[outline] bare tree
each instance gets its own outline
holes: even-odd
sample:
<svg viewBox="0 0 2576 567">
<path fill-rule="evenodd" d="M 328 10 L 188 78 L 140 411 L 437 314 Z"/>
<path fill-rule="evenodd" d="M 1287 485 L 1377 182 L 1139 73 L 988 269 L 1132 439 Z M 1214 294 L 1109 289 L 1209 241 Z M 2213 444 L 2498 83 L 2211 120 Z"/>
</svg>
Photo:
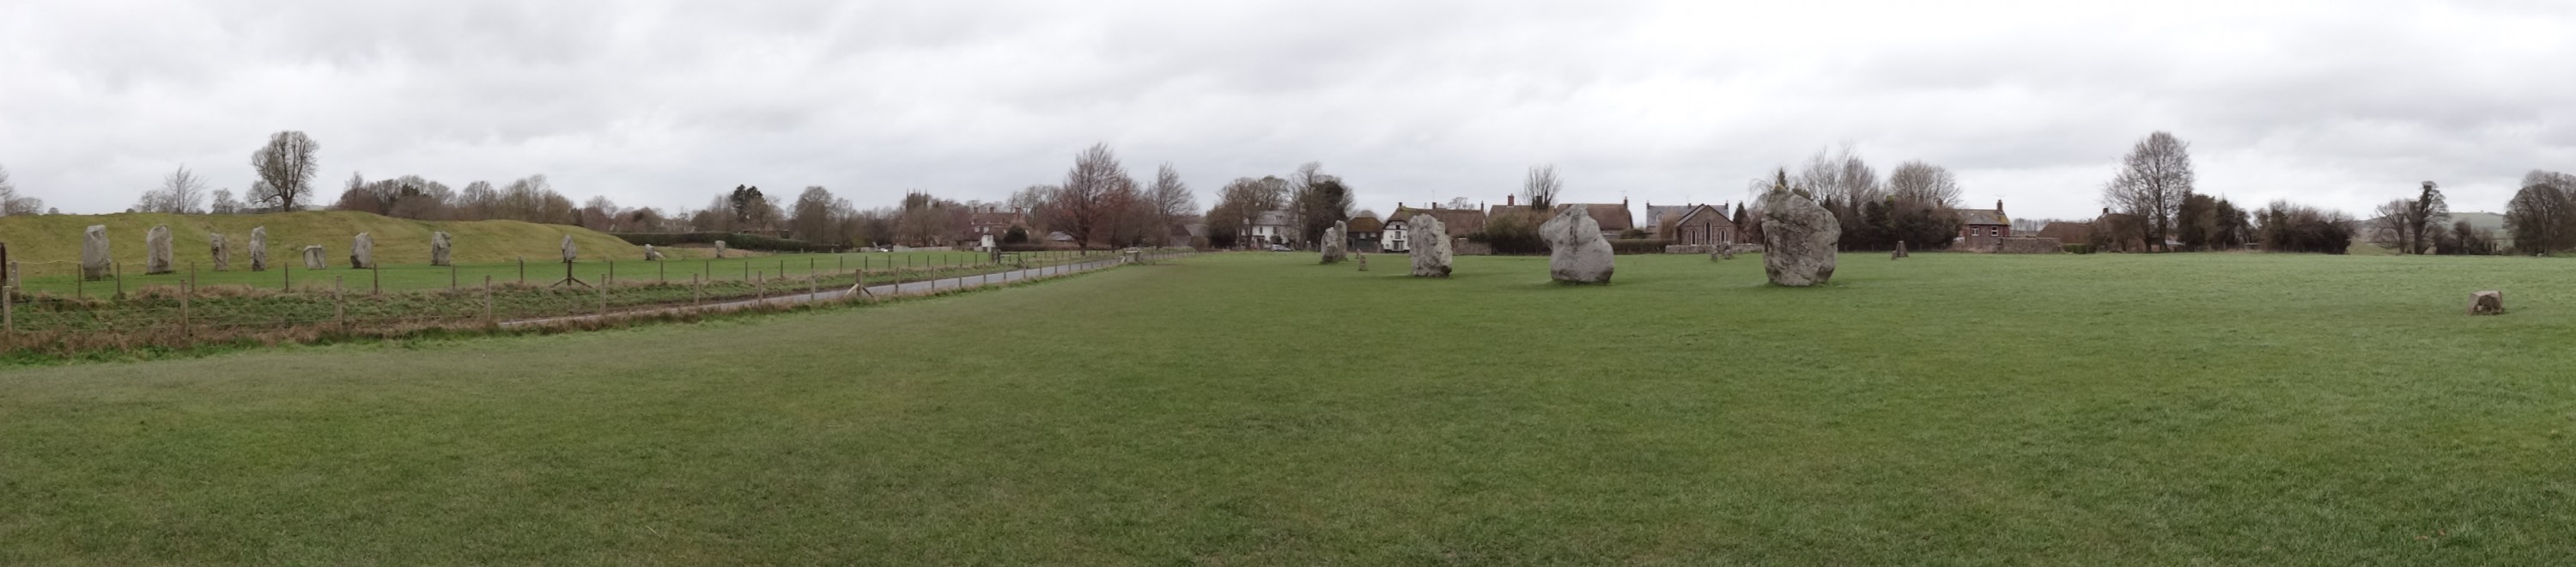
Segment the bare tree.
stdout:
<svg viewBox="0 0 2576 567">
<path fill-rule="evenodd" d="M 234 196 L 233 192 L 229 189 L 218 189 L 212 192 L 212 198 L 209 211 L 212 214 L 227 215 L 241 213 L 242 205 Z"/>
<path fill-rule="evenodd" d="M 282 131 L 273 135 L 268 144 L 253 153 L 251 160 L 258 176 L 266 185 L 257 186 L 265 189 L 250 195 L 252 201 L 279 211 L 299 211 L 313 195 L 313 188 L 308 184 L 319 169 L 316 159 L 319 145 L 301 131 Z"/>
<path fill-rule="evenodd" d="M 1108 236 L 1104 232 L 1114 221 L 1113 216 L 1119 211 L 1110 200 L 1123 182 L 1132 187 L 1132 180 L 1107 145 L 1101 142 L 1078 154 L 1075 165 L 1068 171 L 1050 206 L 1058 223 L 1054 228 L 1073 237 L 1079 247 L 1088 247 L 1096 237 Z"/>
<path fill-rule="evenodd" d="M 30 215 L 39 213 L 44 208 L 41 199 L 19 195 L 17 188 L 10 180 L 9 174 L 5 167 L 0 167 L 0 217 L 19 215 Z"/>
<path fill-rule="evenodd" d="M 204 212 L 201 207 L 204 199 L 205 185 L 204 180 L 183 166 L 165 177 L 160 187 L 144 192 L 133 209 L 139 212 L 182 214 L 196 214 Z"/>
<path fill-rule="evenodd" d="M 476 181 L 467 185 L 457 196 L 454 205 L 456 219 L 462 220 L 488 220 L 496 218 L 499 200 L 498 193 L 490 182 Z"/>
<path fill-rule="evenodd" d="M 2407 254 L 2409 250 L 2421 247 L 2413 238 L 2413 232 L 2408 229 L 2406 218 L 2412 206 L 2411 200 L 2396 199 L 2381 204 L 2373 211 L 2374 217 L 2367 223 L 2368 237 L 2371 242 L 2399 254 Z"/>
<path fill-rule="evenodd" d="M 2158 131 L 2139 141 L 2123 159 L 2123 168 L 2104 188 L 2105 202 L 2109 207 L 2138 217 L 2143 226 L 2146 245 L 2152 249 L 2166 249 L 2164 242 L 2174 231 L 2176 214 L 2184 199 L 2193 192 L 2196 177 L 2189 155 L 2189 144 L 2166 132 Z"/>
<path fill-rule="evenodd" d="M 1888 180 L 1888 190 L 1892 197 L 1902 202 L 1926 204 L 1955 209 L 1963 193 L 1955 176 L 1945 168 L 1917 160 L 1905 162 L 1892 171 Z"/>
<path fill-rule="evenodd" d="M 1845 205 L 1880 201 L 1885 195 L 1875 170 L 1860 157 L 1853 146 L 1847 144 L 1831 150 L 1820 150 L 1810 157 L 1807 164 L 1793 182 L 1792 188 L 1806 189 L 1816 199 Z"/>
<path fill-rule="evenodd" d="M 1152 233 L 1148 235 L 1152 242 L 1159 245 L 1165 241 L 1182 219 L 1197 210 L 1195 197 L 1171 164 L 1165 163 L 1159 167 L 1156 177 L 1148 196 L 1149 206 L 1153 220 Z"/>
<path fill-rule="evenodd" d="M 1546 210 L 1551 208 L 1557 203 L 1562 186 L 1561 180 L 1553 164 L 1534 166 L 1529 169 L 1521 192 L 1522 198 L 1531 210 Z"/>
<path fill-rule="evenodd" d="M 2576 176 L 2536 170 L 2523 177 L 2523 186 L 2508 203 L 2506 221 L 2515 251 L 2524 254 L 2544 254 L 2576 248 Z"/>
</svg>

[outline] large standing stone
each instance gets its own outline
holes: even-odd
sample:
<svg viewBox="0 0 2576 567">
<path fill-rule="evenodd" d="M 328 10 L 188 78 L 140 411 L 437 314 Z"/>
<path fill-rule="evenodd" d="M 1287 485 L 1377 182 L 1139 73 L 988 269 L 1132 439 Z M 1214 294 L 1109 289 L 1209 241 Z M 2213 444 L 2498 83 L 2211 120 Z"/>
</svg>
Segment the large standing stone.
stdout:
<svg viewBox="0 0 2576 567">
<path fill-rule="evenodd" d="M 303 261 L 309 270 L 322 270 L 327 268 L 327 262 L 325 248 L 320 245 L 309 245 L 302 249 Z"/>
<path fill-rule="evenodd" d="M 576 261 L 578 257 L 577 247 L 573 237 L 566 234 L 562 240 L 562 251 L 563 261 L 567 263 L 571 263 Z"/>
<path fill-rule="evenodd" d="M 255 227 L 251 232 L 248 248 L 248 253 L 251 264 L 251 271 L 257 272 L 265 271 L 269 263 L 269 258 L 266 233 L 264 227 Z"/>
<path fill-rule="evenodd" d="M 174 272 L 174 253 L 171 232 L 167 225 L 157 225 L 147 232 L 146 243 L 147 247 L 146 274 L 164 274 Z"/>
<path fill-rule="evenodd" d="M 1584 284 L 1606 284 L 1610 282 L 1614 269 L 1615 252 L 1601 232 L 1599 224 L 1588 212 L 1588 206 L 1569 207 L 1540 226 L 1541 237 L 1551 246 L 1550 273 L 1553 280 L 1561 283 Z"/>
<path fill-rule="evenodd" d="M 1445 232 L 1445 227 L 1437 218 L 1427 214 L 1416 214 L 1407 221 L 1413 234 L 1410 255 L 1412 275 L 1418 277 L 1449 277 L 1452 271 L 1452 261 L 1451 243 Z"/>
<path fill-rule="evenodd" d="M 111 265 L 109 241 L 105 225 L 93 225 L 85 228 L 82 252 L 81 271 L 84 279 L 93 281 L 105 279 L 111 270 Z"/>
<path fill-rule="evenodd" d="M 350 260 L 353 269 L 371 269 L 376 267 L 372 257 L 372 238 L 369 233 L 361 232 L 354 236 L 350 254 Z"/>
<path fill-rule="evenodd" d="M 1827 283 L 1835 270 L 1838 258 L 1835 247 L 1841 232 L 1837 218 L 1803 192 L 1786 189 L 1785 184 L 1776 186 L 1762 197 L 1763 236 L 1766 244 L 1764 259 L 1766 273 L 1771 284 L 1792 287 L 1808 287 Z"/>
<path fill-rule="evenodd" d="M 663 254 L 656 249 L 654 245 L 648 244 L 643 245 L 644 259 L 647 261 L 659 261 L 663 260 Z"/>
<path fill-rule="evenodd" d="M 210 233 L 208 237 L 212 260 L 213 270 L 219 272 L 228 271 L 231 257 L 231 253 L 226 236 L 221 233 Z"/>
<path fill-rule="evenodd" d="M 432 233 L 431 246 L 431 265 L 436 266 L 451 266 L 452 236 L 448 233 L 441 231 L 437 231 Z"/>
<path fill-rule="evenodd" d="M 1347 258 L 1346 239 L 1347 221 L 1335 221 L 1334 226 L 1326 230 L 1320 246 L 1321 263 L 1326 264 L 1339 263 Z"/>
<path fill-rule="evenodd" d="M 2472 302 L 2469 308 L 2469 314 L 2474 316 L 2479 315 L 2502 315 L 2505 311 L 2502 303 L 2500 291 L 2479 291 L 2472 294 Z"/>
<path fill-rule="evenodd" d="M 726 243 L 722 240 L 717 240 L 713 242 L 714 248 L 714 257 L 720 259 L 726 257 Z"/>
</svg>

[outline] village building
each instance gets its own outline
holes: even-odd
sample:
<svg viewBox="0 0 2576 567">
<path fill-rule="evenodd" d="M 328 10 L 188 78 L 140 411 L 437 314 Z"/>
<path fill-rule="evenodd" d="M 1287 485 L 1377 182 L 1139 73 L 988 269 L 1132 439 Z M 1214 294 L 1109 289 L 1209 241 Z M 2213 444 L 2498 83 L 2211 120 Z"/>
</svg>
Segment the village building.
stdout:
<svg viewBox="0 0 2576 567">
<path fill-rule="evenodd" d="M 1347 221 L 1346 247 L 1349 251 L 1368 253 L 1383 252 L 1381 240 L 1385 224 L 1375 216 L 1361 216 Z"/>
<path fill-rule="evenodd" d="M 1672 245 L 1711 246 L 1735 244 L 1737 240 L 1736 224 L 1728 218 L 1725 210 L 1717 206 L 1703 204 L 1688 206 L 1672 220 L 1668 226 L 1658 227 L 1660 235 L 1666 235 Z"/>
<path fill-rule="evenodd" d="M 1583 207 L 1598 224 L 1605 239 L 1620 239 L 1629 231 L 1636 228 L 1628 203 L 1624 201 L 1620 203 L 1562 203 L 1551 208 L 1549 214 L 1541 215 L 1533 221 L 1541 224 L 1552 219 L 1558 214 L 1577 206 Z M 1517 195 L 1507 195 L 1505 205 L 1491 207 L 1486 216 L 1493 216 L 1516 210 L 1527 210 L 1526 206 L 1517 205 Z"/>
<path fill-rule="evenodd" d="M 1429 209 L 1407 207 L 1399 202 L 1394 212 L 1388 215 L 1381 228 L 1381 250 L 1388 252 L 1407 252 L 1419 244 L 1411 227 L 1411 219 L 1417 215 L 1428 215 L 1440 220 L 1446 235 L 1452 240 L 1453 250 L 1473 250 L 1473 247 L 1462 247 L 1466 236 L 1483 230 L 1489 215 L 1484 211 L 1476 209 L 1445 208 L 1436 203 Z"/>
<path fill-rule="evenodd" d="M 2004 239 L 2012 237 L 2011 221 L 2004 211 L 2002 200 L 1998 200 L 1994 209 L 1957 209 L 1961 224 L 1957 239 L 1953 244 L 1969 250 L 1987 250 L 1999 247 Z"/>
<path fill-rule="evenodd" d="M 1261 248 L 1274 244 L 1286 245 L 1295 241 L 1291 215 L 1286 211 L 1275 210 L 1258 212 L 1242 226 L 1238 241 L 1248 247 Z"/>
</svg>

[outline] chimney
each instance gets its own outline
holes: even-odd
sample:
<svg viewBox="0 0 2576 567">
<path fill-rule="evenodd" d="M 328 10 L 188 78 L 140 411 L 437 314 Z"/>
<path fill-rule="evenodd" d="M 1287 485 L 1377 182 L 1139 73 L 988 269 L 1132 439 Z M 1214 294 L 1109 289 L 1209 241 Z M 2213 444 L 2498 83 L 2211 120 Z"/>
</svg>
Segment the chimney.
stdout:
<svg viewBox="0 0 2576 567">
<path fill-rule="evenodd" d="M 2111 210 L 2107 207 L 2103 207 L 2101 214 L 2104 216 L 2111 214 Z"/>
<path fill-rule="evenodd" d="M 1516 202 L 1516 195 L 1507 195 L 1507 200 L 1506 202 L 1507 206 L 1514 206 Z"/>
<path fill-rule="evenodd" d="M 1996 209 L 1999 214 L 2004 212 L 2004 204 L 2003 200 L 1999 199 L 1996 205 Z"/>
</svg>

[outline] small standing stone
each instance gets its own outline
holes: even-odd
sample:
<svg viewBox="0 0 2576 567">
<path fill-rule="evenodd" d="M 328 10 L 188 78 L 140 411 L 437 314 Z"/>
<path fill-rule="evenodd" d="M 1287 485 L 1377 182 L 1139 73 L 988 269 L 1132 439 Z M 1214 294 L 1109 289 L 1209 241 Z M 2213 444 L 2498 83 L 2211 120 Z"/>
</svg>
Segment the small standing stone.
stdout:
<svg viewBox="0 0 2576 567">
<path fill-rule="evenodd" d="M 1335 221 L 1334 226 L 1326 230 L 1321 240 L 1319 248 L 1321 259 L 1320 263 L 1331 264 L 1343 261 L 1347 255 L 1344 236 L 1347 226 L 1346 221 Z"/>
<path fill-rule="evenodd" d="M 2469 308 L 2469 314 L 2474 316 L 2483 315 L 2500 315 L 2505 313 L 2500 291 L 2478 291 L 2472 294 L 2472 302 Z"/>
<path fill-rule="evenodd" d="M 562 240 L 562 249 L 563 261 L 567 263 L 571 263 L 576 261 L 578 257 L 577 245 L 571 235 L 565 235 Z"/>
<path fill-rule="evenodd" d="M 1358 267 L 1358 271 L 1367 271 L 1367 256 L 1363 253 L 1355 252 L 1351 255 L 1356 262 Z"/>
<path fill-rule="evenodd" d="M 85 228 L 82 252 L 81 268 L 83 279 L 93 281 L 105 279 L 111 270 L 110 245 L 105 225 L 93 225 Z"/>
<path fill-rule="evenodd" d="M 375 267 L 372 255 L 372 238 L 369 233 L 361 232 L 354 236 L 350 254 L 350 260 L 353 269 L 371 269 Z"/>
<path fill-rule="evenodd" d="M 657 250 L 655 246 L 651 244 L 643 244 L 644 259 L 647 261 L 659 261 L 663 260 L 663 254 Z"/>
<path fill-rule="evenodd" d="M 1588 207 L 1574 205 L 1541 225 L 1540 234 L 1551 246 L 1550 273 L 1553 280 L 1561 283 L 1584 284 L 1609 284 L 1615 268 L 1615 251 L 1601 233 L 1599 223 L 1589 215 Z"/>
<path fill-rule="evenodd" d="M 1409 253 L 1411 264 L 1411 276 L 1449 278 L 1452 271 L 1452 245 L 1445 231 L 1445 227 L 1438 218 L 1427 214 L 1415 214 L 1408 222 L 1414 234 L 1414 243 Z"/>
<path fill-rule="evenodd" d="M 171 231 L 167 225 L 157 225 L 148 231 L 146 239 L 147 248 L 146 275 L 174 273 L 174 254 Z"/>
<path fill-rule="evenodd" d="M 267 238 L 264 227 L 255 227 L 251 232 L 249 243 L 248 253 L 251 264 L 251 271 L 256 272 L 265 271 L 269 263 L 269 257 L 267 243 Z"/>
<path fill-rule="evenodd" d="M 1896 243 L 1896 247 L 1892 254 L 1891 259 L 1896 259 L 1910 257 L 1910 253 L 1905 242 L 1901 240 Z"/>
<path fill-rule="evenodd" d="M 1838 252 L 1835 247 L 1842 232 L 1836 217 L 1803 191 L 1788 189 L 1784 175 L 1762 198 L 1762 230 L 1765 241 L 1764 259 L 1766 274 L 1773 285 L 1792 287 L 1809 287 L 1828 283 L 1836 268 Z"/>
<path fill-rule="evenodd" d="M 437 231 L 432 233 L 431 246 L 431 266 L 451 266 L 452 236 L 448 233 L 441 231 Z"/>
<path fill-rule="evenodd" d="M 212 260 L 213 270 L 220 272 L 229 270 L 229 264 L 231 256 L 226 236 L 221 233 L 210 233 L 208 237 Z"/>
<path fill-rule="evenodd" d="M 719 259 L 726 258 L 726 243 L 722 240 L 717 240 L 713 242 L 714 248 L 714 257 Z"/>
<path fill-rule="evenodd" d="M 309 270 L 323 270 L 327 268 L 327 262 L 325 248 L 320 245 L 309 245 L 302 249 L 303 261 Z"/>
</svg>

